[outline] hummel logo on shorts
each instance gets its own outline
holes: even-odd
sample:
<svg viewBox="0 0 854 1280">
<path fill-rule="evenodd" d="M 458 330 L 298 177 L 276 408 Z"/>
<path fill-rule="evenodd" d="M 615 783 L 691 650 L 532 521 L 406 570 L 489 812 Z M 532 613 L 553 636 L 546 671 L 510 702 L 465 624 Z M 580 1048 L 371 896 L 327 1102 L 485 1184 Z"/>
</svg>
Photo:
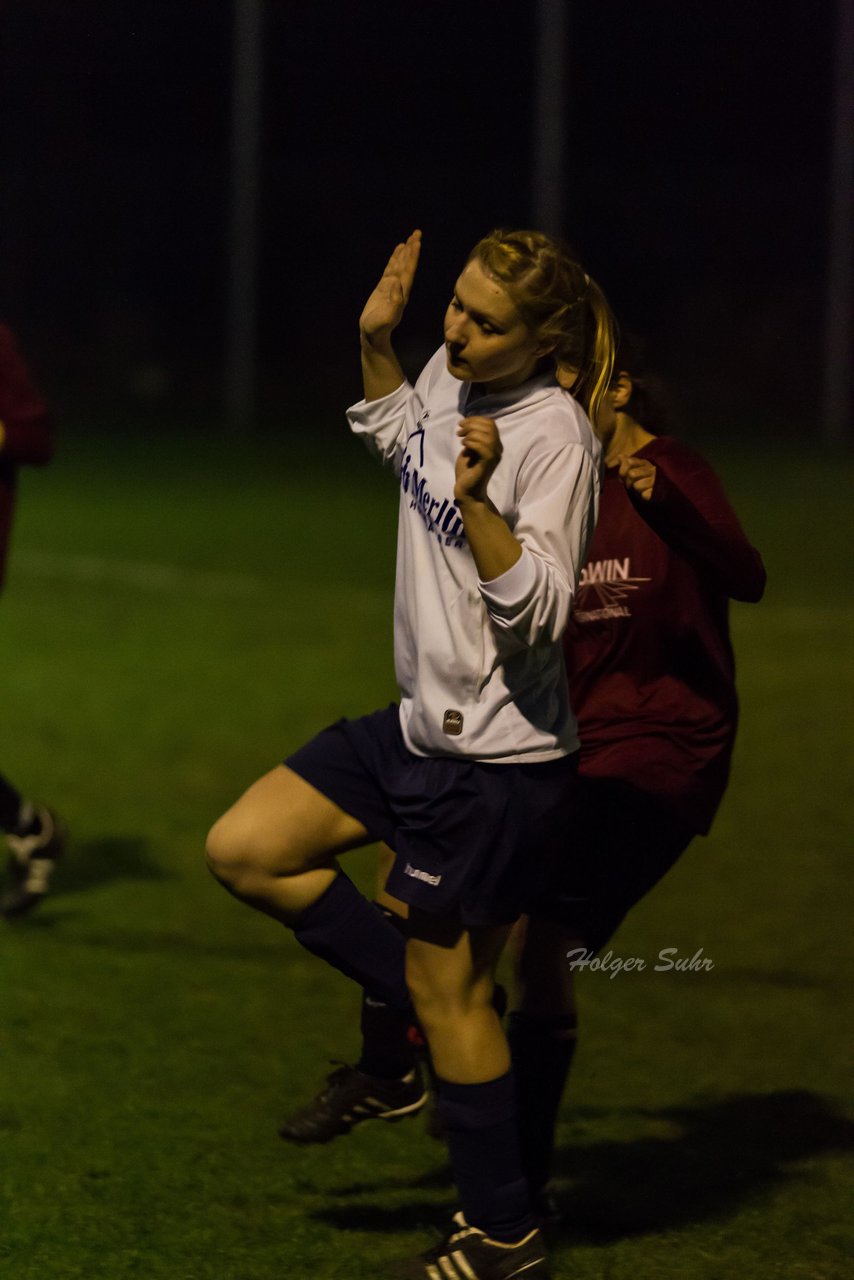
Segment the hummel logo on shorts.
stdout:
<svg viewBox="0 0 854 1280">
<path fill-rule="evenodd" d="M 433 875 L 423 870 L 415 868 L 408 862 L 404 868 L 404 872 L 407 876 L 414 878 L 432 886 L 439 886 L 443 875 Z"/>
</svg>

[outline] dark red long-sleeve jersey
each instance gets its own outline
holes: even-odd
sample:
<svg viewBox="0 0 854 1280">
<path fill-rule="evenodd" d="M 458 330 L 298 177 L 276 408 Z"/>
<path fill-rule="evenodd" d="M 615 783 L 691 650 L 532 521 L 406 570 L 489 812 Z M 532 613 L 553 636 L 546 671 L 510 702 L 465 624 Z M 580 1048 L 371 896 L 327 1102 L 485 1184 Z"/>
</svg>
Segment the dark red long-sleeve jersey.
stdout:
<svg viewBox="0 0 854 1280">
<path fill-rule="evenodd" d="M 660 436 L 636 453 L 657 468 L 652 497 L 647 501 L 627 491 L 614 468 L 605 472 L 598 520 L 565 641 L 572 705 L 579 722 L 582 773 L 588 776 L 621 778 L 661 800 L 696 832 L 707 832 L 726 787 L 738 716 L 734 664 L 728 621 L 728 600 L 759 601 L 765 588 L 765 570 L 760 556 L 747 539 L 717 477 L 702 457 L 672 438 Z"/>
<path fill-rule="evenodd" d="M 49 461 L 53 452 L 53 435 L 46 407 L 33 383 L 14 336 L 5 325 L 0 324 L 0 586 L 3 581 L 13 516 L 18 467 L 27 464 L 39 465 Z"/>
</svg>

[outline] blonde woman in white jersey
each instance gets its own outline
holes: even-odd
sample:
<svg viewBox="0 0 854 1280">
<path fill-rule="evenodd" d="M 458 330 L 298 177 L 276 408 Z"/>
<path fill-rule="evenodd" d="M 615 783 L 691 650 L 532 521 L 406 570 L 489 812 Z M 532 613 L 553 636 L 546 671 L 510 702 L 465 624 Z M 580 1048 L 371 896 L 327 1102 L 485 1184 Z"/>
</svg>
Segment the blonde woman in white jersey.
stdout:
<svg viewBox="0 0 854 1280">
<path fill-rule="evenodd" d="M 429 1043 L 461 1206 L 448 1239 L 401 1273 L 428 1279 L 457 1274 L 480 1280 L 549 1277 L 541 1235 L 534 1225 L 519 1159 L 513 1084 L 506 1039 L 492 1004 L 493 973 L 512 923 L 541 892 L 554 858 L 565 855 L 559 840 L 571 794 L 578 741 L 566 690 L 560 643 L 597 511 L 600 451 L 590 424 L 612 375 L 614 341 L 610 311 L 598 287 L 562 247 L 537 232 L 494 232 L 478 243 L 458 277 L 444 321 L 444 344 L 410 387 L 390 340 L 405 311 L 419 259 L 422 235 L 415 231 L 393 254 L 360 319 L 364 398 L 348 412 L 351 428 L 399 476 L 400 492 L 394 652 L 401 704 L 328 728 L 249 789 L 215 825 L 208 838 L 208 865 L 233 894 L 291 928 L 300 943 L 357 981 L 385 1017 L 410 1020 L 413 1007 Z M 397 852 L 387 891 L 410 906 L 407 935 L 376 913 L 338 866 L 340 853 L 382 839 Z M 421 1104 L 420 1082 L 398 1080 L 400 1114 Z M 377 1105 L 372 1090 L 349 1078 L 354 1114 Z M 556 382 L 556 369 L 574 378 L 571 395 Z"/>
</svg>

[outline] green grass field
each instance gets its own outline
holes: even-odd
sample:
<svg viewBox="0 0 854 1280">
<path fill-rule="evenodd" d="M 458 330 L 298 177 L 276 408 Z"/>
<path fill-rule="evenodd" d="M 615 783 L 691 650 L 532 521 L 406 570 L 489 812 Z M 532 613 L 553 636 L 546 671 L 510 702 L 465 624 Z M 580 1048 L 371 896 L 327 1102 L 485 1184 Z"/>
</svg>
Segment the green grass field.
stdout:
<svg viewBox="0 0 854 1280">
<path fill-rule="evenodd" d="M 201 858 L 205 829 L 246 784 L 332 718 L 373 709 L 394 696 L 390 628 L 395 486 L 344 433 L 299 447 L 261 438 L 248 449 L 117 424 L 115 434 L 88 438 L 70 428 L 54 466 L 25 476 L 9 581 L 0 612 L 1 768 L 66 814 L 74 838 L 54 894 L 30 919 L 0 927 L 0 1275 L 6 1280 L 261 1280 L 378 1277 L 387 1263 L 425 1247 L 455 1205 L 442 1153 L 417 1119 L 406 1126 L 369 1125 L 327 1149 L 291 1150 L 276 1138 L 276 1119 L 314 1090 L 330 1059 L 355 1052 L 357 992 L 303 953 L 283 930 L 228 898 L 207 875 Z M 852 840 L 850 466 L 765 448 L 708 447 L 770 572 L 766 601 L 733 611 L 744 719 L 732 785 L 715 828 L 625 924 L 612 945 L 615 956 L 647 958 L 645 972 L 581 977 L 582 1042 L 560 1129 L 559 1184 L 572 1224 L 555 1249 L 555 1276 L 586 1280 L 834 1280 L 853 1276 L 850 1063 L 851 918 L 846 900 Z M 654 971 L 660 949 L 711 958 L 711 972 Z M 350 859 L 357 880 L 370 886 L 372 852 Z"/>
</svg>

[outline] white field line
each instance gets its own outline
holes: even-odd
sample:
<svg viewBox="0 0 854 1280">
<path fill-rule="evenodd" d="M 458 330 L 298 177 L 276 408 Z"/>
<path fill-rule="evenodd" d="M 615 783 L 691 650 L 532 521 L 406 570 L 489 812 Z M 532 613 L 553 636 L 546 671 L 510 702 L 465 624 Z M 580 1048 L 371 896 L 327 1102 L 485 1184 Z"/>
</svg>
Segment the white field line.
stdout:
<svg viewBox="0 0 854 1280">
<path fill-rule="evenodd" d="M 11 569 L 13 573 L 49 581 L 77 582 L 82 584 L 120 586 L 162 594 L 195 594 L 205 596 L 240 596 L 255 593 L 264 588 L 263 580 L 252 575 L 198 570 L 185 566 L 95 556 L 63 554 L 30 550 L 13 551 Z"/>
<path fill-rule="evenodd" d="M 252 594 L 264 590 L 267 585 L 262 578 L 250 574 L 195 570 L 184 566 L 97 556 L 74 555 L 13 548 L 11 572 L 45 580 L 116 585 L 160 593 L 194 593 L 207 596 L 235 596 Z M 800 631 L 854 627 L 854 606 L 792 605 L 760 604 L 756 605 L 735 605 L 732 614 L 733 630 L 776 629 Z"/>
</svg>

